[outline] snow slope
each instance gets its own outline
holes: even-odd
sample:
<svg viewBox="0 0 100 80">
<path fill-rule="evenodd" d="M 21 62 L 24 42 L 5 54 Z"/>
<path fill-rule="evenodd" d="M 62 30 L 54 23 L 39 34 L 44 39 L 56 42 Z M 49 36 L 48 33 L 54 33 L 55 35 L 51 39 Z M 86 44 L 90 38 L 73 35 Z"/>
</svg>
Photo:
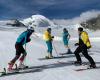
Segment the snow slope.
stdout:
<svg viewBox="0 0 100 80">
<path fill-rule="evenodd" d="M 41 58 L 47 55 L 46 49 L 46 45 L 44 41 L 43 41 L 41 37 L 39 37 L 39 38 L 33 35 L 32 36 L 32 41 L 28 44 L 27 45 L 27 52 L 28 54 L 25 63 L 30 66 L 39 66 L 46 65 L 43 67 L 41 67 L 39 71 L 33 72 L 31 71 L 27 73 L 20 74 L 4 77 L 0 77 L 0 80 L 100 80 L 99 78 L 100 74 L 100 68 L 92 70 L 86 70 L 81 72 L 77 72 L 73 70 L 83 67 L 81 66 L 75 66 L 71 64 L 71 62 L 76 60 L 74 55 L 66 55 L 66 58 L 53 59 L 49 60 L 39 60 L 39 58 Z M 15 50 L 14 47 L 16 39 L 19 34 L 25 30 L 25 28 L 21 28 L 17 29 L 5 30 L 0 30 L 0 62 L 0 70 L 1 72 L 3 67 L 7 67 L 7 63 L 13 58 L 15 54 Z M 88 53 L 93 57 L 96 62 L 97 66 L 100 66 L 100 46 L 100 42 L 93 41 L 92 43 L 93 47 L 92 47 L 91 52 Z M 65 49 L 61 40 L 58 40 L 53 42 L 55 47 L 57 51 L 57 53 L 53 49 L 53 55 L 55 56 L 59 56 L 58 54 L 61 53 L 66 52 L 66 49 Z M 74 51 L 76 47 L 74 45 L 75 41 L 71 40 L 73 41 L 70 41 L 70 46 L 72 50 L 73 51 Z M 82 58 L 83 62 L 88 62 L 83 56 Z M 66 62 L 64 64 L 58 63 L 58 61 Z M 74 33 L 73 32 L 74 38 L 78 36 L 76 36 L 74 34 L 76 33 Z M 88 33 L 92 36 L 93 33 Z M 98 33 L 100 33 L 99 31 Z M 72 33 L 70 34 L 72 35 Z M 95 36 L 96 38 L 96 35 Z M 98 38 L 98 35 L 97 36 Z"/>
</svg>

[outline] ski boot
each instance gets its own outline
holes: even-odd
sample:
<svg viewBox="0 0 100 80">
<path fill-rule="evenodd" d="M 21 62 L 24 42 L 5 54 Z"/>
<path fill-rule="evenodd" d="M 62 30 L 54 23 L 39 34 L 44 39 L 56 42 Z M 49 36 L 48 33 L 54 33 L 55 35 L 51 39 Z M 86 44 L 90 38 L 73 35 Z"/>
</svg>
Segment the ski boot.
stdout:
<svg viewBox="0 0 100 80">
<path fill-rule="evenodd" d="M 54 57 L 50 54 L 47 56 L 44 57 L 47 59 L 52 59 Z"/>
<path fill-rule="evenodd" d="M 24 69 L 29 67 L 27 66 L 22 62 L 24 61 L 20 61 L 18 67 L 16 68 L 20 69 Z"/>
<path fill-rule="evenodd" d="M 25 57 L 21 57 L 19 60 L 18 67 L 16 68 L 20 69 L 24 69 L 29 67 L 25 65 L 24 62 Z"/>
<path fill-rule="evenodd" d="M 77 65 L 82 65 L 82 62 L 80 61 L 75 61 L 74 64 Z"/>
<path fill-rule="evenodd" d="M 67 50 L 66 54 L 73 54 L 73 53 L 69 48 L 68 51 Z"/>
<path fill-rule="evenodd" d="M 22 64 L 18 66 L 18 69 L 24 69 L 29 67 L 24 64 Z"/>
<path fill-rule="evenodd" d="M 91 69 L 92 68 L 96 68 L 96 65 L 94 64 L 92 64 L 88 66 L 88 70 L 90 68 Z"/>
<path fill-rule="evenodd" d="M 7 73 L 11 73 L 14 72 L 13 67 L 14 63 L 8 63 Z"/>
</svg>

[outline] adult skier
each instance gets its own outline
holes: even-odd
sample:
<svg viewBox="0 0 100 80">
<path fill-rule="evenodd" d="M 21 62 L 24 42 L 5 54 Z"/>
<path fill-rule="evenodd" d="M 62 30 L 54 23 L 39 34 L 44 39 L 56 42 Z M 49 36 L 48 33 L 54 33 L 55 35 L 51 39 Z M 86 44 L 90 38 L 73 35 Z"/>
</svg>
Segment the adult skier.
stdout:
<svg viewBox="0 0 100 80">
<path fill-rule="evenodd" d="M 22 68 L 26 67 L 23 62 L 24 62 L 25 58 L 27 54 L 26 49 L 24 49 L 23 45 L 27 46 L 26 45 L 26 43 L 30 42 L 31 41 L 30 37 L 34 31 L 34 28 L 33 27 L 29 27 L 27 30 L 20 34 L 18 38 L 17 39 L 16 43 L 15 44 L 16 54 L 14 58 L 8 63 L 8 71 L 11 71 L 13 68 L 13 66 L 17 60 L 18 60 L 18 58 L 20 62 L 18 67 L 21 68 Z M 21 55 L 22 53 L 22 57 Z M 19 59 L 19 58 L 20 58 L 21 59 Z"/>
<path fill-rule="evenodd" d="M 45 57 L 47 58 L 53 58 L 52 52 L 53 46 L 52 48 L 52 43 L 54 36 L 51 35 L 51 28 L 47 28 L 47 29 L 44 34 L 43 37 L 47 45 L 48 51 L 47 49 L 48 54 L 49 55 Z"/>
<path fill-rule="evenodd" d="M 67 54 L 71 54 L 72 53 L 70 49 L 68 44 L 70 37 L 70 35 L 67 29 L 65 27 L 63 30 L 63 41 L 65 48 L 67 48 L 68 49 L 66 53 Z"/>
<path fill-rule="evenodd" d="M 87 49 L 92 47 L 91 46 L 91 45 L 88 34 L 87 32 L 83 31 L 83 28 L 81 27 L 78 28 L 79 39 L 79 43 L 76 43 L 75 46 L 78 46 L 75 51 L 74 53 L 76 57 L 77 61 L 75 61 L 75 64 L 80 64 L 81 66 L 82 62 L 81 58 L 79 54 L 81 51 L 82 53 L 86 59 L 88 59 L 90 63 L 89 67 L 92 68 L 96 68 L 96 65 L 94 61 L 90 55 L 88 53 Z"/>
</svg>

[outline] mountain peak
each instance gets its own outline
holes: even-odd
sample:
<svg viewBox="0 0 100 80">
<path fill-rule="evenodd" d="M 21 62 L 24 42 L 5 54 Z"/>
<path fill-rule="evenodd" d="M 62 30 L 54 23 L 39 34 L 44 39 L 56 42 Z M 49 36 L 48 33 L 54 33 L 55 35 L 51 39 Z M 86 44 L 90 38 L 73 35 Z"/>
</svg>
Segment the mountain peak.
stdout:
<svg viewBox="0 0 100 80">
<path fill-rule="evenodd" d="M 36 14 L 38 15 L 32 15 L 31 17 L 27 18 L 22 21 L 21 22 L 26 25 L 28 26 L 39 27 L 44 27 L 53 26 L 55 24 L 53 22 L 44 16 L 42 15 Z"/>
</svg>

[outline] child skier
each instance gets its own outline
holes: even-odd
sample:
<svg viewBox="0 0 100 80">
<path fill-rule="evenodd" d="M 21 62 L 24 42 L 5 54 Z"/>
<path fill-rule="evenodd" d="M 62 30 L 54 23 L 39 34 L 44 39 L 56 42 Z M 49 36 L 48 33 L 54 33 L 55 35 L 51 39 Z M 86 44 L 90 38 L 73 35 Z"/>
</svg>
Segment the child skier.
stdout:
<svg viewBox="0 0 100 80">
<path fill-rule="evenodd" d="M 20 63 L 19 63 L 19 68 L 24 68 L 25 66 L 23 62 L 27 54 L 26 50 L 23 47 L 24 44 L 26 46 L 26 43 L 27 43 L 31 41 L 30 37 L 34 31 L 33 27 L 30 27 L 25 31 L 19 35 L 19 37 L 17 39 L 16 43 L 15 42 L 16 56 L 8 63 L 8 71 L 11 71 L 13 67 L 13 66 L 15 63 L 19 59 Z M 21 58 L 19 59 L 19 57 Z M 22 53 L 22 56 L 21 56 Z M 20 56 L 21 56 L 21 57 Z"/>
<path fill-rule="evenodd" d="M 52 53 L 52 49 L 53 49 L 52 45 L 52 41 L 54 37 L 54 36 L 51 35 L 51 28 L 47 28 L 47 29 L 44 34 L 43 37 L 46 42 L 48 50 L 47 49 L 48 55 L 48 56 L 45 57 L 47 58 L 53 58 Z"/>
<path fill-rule="evenodd" d="M 82 53 L 85 57 L 85 58 L 89 60 L 90 64 L 89 67 L 92 68 L 96 68 L 96 65 L 94 61 L 90 55 L 88 53 L 87 49 L 92 47 L 91 46 L 91 45 L 87 32 L 83 31 L 83 28 L 79 27 L 78 29 L 79 37 L 79 43 L 76 43 L 75 46 L 78 46 L 74 53 L 76 57 L 77 61 L 75 61 L 75 64 L 80 64 L 81 66 L 82 62 L 81 58 L 79 54 L 81 51 Z"/>
<path fill-rule="evenodd" d="M 63 30 L 63 40 L 64 46 L 68 49 L 66 53 L 67 54 L 71 54 L 72 53 L 69 47 L 68 42 L 70 38 L 70 34 L 69 34 L 67 29 L 65 27 Z"/>
</svg>

